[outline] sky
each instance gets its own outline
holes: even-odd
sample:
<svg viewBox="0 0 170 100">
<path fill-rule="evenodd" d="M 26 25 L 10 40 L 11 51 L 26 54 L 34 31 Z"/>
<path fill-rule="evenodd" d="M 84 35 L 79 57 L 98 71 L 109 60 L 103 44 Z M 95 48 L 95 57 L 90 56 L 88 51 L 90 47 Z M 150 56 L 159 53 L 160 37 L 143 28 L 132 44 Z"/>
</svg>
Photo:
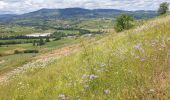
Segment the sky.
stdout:
<svg viewBox="0 0 170 100">
<path fill-rule="evenodd" d="M 0 14 L 9 13 L 13 13 L 20 14 L 29 12 L 38 10 L 44 8 L 70 8 L 77 7 L 91 9 L 103 8 L 104 9 L 115 9 L 128 10 L 132 11 L 137 10 L 157 10 L 159 6 L 159 4 L 163 2 L 167 2 L 170 3 L 170 0 L 0 0 Z"/>
</svg>

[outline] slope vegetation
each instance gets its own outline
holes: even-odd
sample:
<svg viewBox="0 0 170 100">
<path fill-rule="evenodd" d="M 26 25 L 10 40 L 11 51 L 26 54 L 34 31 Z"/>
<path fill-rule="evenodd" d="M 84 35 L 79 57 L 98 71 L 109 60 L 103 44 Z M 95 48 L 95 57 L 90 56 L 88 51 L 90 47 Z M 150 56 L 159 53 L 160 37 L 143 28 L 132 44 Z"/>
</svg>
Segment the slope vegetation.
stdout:
<svg viewBox="0 0 170 100">
<path fill-rule="evenodd" d="M 134 29 L 117 34 L 111 34 L 107 36 L 101 40 L 90 45 L 84 41 L 82 41 L 81 46 L 82 50 L 76 53 L 56 60 L 44 68 L 38 68 L 28 69 L 28 71 L 23 74 L 19 75 L 14 78 L 9 82 L 5 84 L 0 86 L 0 99 L 29 100 L 31 99 L 34 100 L 54 100 L 59 99 L 66 100 L 64 99 L 75 100 L 79 99 L 86 100 L 101 100 L 108 99 L 106 100 L 116 99 L 126 100 L 141 99 L 145 100 L 160 99 L 169 99 L 170 88 L 168 86 L 170 79 L 170 64 L 169 60 L 170 46 L 170 15 L 162 18 L 158 18 L 148 22 L 144 25 Z"/>
</svg>

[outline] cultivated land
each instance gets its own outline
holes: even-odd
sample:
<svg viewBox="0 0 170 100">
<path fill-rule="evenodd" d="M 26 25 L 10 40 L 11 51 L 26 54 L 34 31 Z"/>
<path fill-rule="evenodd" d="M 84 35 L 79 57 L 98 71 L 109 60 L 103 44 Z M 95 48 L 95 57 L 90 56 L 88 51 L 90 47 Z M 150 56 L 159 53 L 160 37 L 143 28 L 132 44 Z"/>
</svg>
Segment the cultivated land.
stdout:
<svg viewBox="0 0 170 100">
<path fill-rule="evenodd" d="M 141 25 L 133 29 L 119 33 L 112 33 L 108 34 L 101 39 L 101 37 L 94 37 L 90 39 L 81 39 L 77 45 L 67 46 L 60 49 L 51 49 L 51 52 L 46 52 L 35 57 L 34 60 L 12 71 L 8 71 L 8 72 L 0 76 L 1 83 L 0 88 L 0 99 L 28 100 L 32 99 L 33 100 L 49 100 L 64 99 L 75 100 L 79 99 L 86 100 L 92 99 L 93 100 L 101 100 L 105 99 L 109 100 L 116 99 L 131 100 L 135 99 L 140 100 L 140 99 L 149 100 L 161 99 L 168 100 L 170 99 L 170 71 L 169 67 L 170 63 L 170 21 L 170 16 L 169 15 L 157 18 L 145 22 Z M 44 47 L 51 47 L 50 42 L 48 45 L 44 45 Z M 1 60 L 1 64 L 5 63 L 5 60 Z"/>
</svg>

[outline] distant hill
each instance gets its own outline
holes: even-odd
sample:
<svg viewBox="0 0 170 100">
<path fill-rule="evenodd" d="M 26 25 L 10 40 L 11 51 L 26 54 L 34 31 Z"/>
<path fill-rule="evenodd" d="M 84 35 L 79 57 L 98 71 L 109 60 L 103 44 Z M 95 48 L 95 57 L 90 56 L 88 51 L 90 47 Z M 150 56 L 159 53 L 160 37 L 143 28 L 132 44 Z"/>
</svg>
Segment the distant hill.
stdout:
<svg viewBox="0 0 170 100">
<path fill-rule="evenodd" d="M 144 19 L 151 18 L 157 15 L 158 14 L 154 11 L 126 11 L 114 9 L 96 9 L 92 10 L 80 8 L 68 8 L 64 9 L 41 9 L 37 11 L 32 12 L 20 15 L 12 15 L 14 14 L 8 15 L 0 15 L 0 22 L 3 23 L 15 23 L 17 20 L 17 22 L 21 20 L 27 20 L 31 21 L 36 20 L 41 20 L 58 19 L 63 19 L 86 18 L 114 18 L 119 15 L 123 13 L 126 13 L 131 15 L 135 17 L 133 18 L 140 19 Z"/>
</svg>

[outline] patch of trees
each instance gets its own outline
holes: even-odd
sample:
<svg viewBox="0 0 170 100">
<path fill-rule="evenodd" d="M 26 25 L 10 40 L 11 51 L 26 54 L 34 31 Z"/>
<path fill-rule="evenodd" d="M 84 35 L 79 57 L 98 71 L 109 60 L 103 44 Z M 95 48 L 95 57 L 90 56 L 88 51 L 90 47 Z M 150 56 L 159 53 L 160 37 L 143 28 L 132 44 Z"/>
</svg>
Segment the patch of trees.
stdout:
<svg viewBox="0 0 170 100">
<path fill-rule="evenodd" d="M 50 36 L 54 38 L 56 39 L 54 40 L 60 40 L 61 38 L 66 36 L 65 33 L 56 31 L 57 32 L 55 32 Z"/>
<path fill-rule="evenodd" d="M 69 30 L 71 31 L 76 30 L 80 30 L 78 28 L 66 27 L 50 27 L 58 30 Z"/>
<path fill-rule="evenodd" d="M 4 42 L 0 42 L 0 45 L 7 45 L 16 44 L 20 44 L 33 43 L 33 40 L 30 40 L 26 41 L 10 41 Z"/>
<path fill-rule="evenodd" d="M 33 46 L 38 46 L 45 45 L 46 42 L 50 42 L 50 37 L 46 37 L 45 39 L 41 38 L 34 40 L 20 40 L 22 41 L 15 40 L 3 42 L 0 42 L 0 46 L 3 45 L 9 45 L 22 44 L 33 43 Z"/>
<path fill-rule="evenodd" d="M 103 32 L 99 30 L 99 31 L 92 32 L 92 31 L 84 29 L 79 29 L 79 31 L 80 35 L 91 34 L 102 34 Z"/>
<path fill-rule="evenodd" d="M 73 34 L 75 33 L 71 34 L 65 34 L 67 33 L 57 31 L 52 34 L 51 37 L 54 38 L 56 39 L 54 40 L 59 40 L 63 37 L 74 36 L 80 35 L 91 34 L 101 34 L 104 32 L 100 31 L 95 31 L 93 32 L 89 30 L 83 29 L 78 29 L 79 33 L 80 34 Z"/>
<path fill-rule="evenodd" d="M 33 46 L 41 46 L 46 44 L 46 42 L 50 42 L 50 40 L 47 36 L 45 40 L 42 38 L 41 38 L 38 40 L 34 40 L 33 42 Z"/>
<path fill-rule="evenodd" d="M 1 35 L 0 40 L 6 40 L 19 39 L 39 39 L 39 37 L 32 37 L 20 35 L 16 36 L 2 36 Z M 44 36 L 43 38 L 45 38 Z"/>
</svg>

